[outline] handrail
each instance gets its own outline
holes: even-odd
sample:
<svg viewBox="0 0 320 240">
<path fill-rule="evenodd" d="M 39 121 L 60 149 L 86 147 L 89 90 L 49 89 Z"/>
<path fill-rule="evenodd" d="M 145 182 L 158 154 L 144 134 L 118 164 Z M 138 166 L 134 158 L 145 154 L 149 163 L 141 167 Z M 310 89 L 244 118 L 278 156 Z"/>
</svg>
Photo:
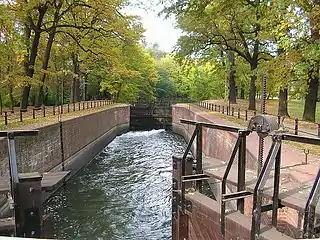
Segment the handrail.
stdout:
<svg viewBox="0 0 320 240">
<path fill-rule="evenodd" d="M 201 125 L 203 127 L 214 129 L 225 131 L 233 132 L 237 133 L 241 129 L 237 127 L 222 125 L 217 124 L 213 124 L 202 122 L 197 122 L 184 119 L 180 119 L 180 123 L 184 124 L 195 125 Z"/>
<path fill-rule="evenodd" d="M 320 169 L 319 169 L 313 185 L 305 207 L 304 223 L 303 230 L 303 237 L 306 238 L 312 238 L 315 233 L 314 230 L 315 226 L 315 210 L 318 204 L 320 196 Z"/>
</svg>

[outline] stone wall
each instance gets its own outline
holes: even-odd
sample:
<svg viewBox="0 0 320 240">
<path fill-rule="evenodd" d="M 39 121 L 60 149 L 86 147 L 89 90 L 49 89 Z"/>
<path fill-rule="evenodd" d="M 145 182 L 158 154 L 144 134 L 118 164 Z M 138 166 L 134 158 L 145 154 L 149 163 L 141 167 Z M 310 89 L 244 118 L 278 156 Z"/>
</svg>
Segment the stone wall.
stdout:
<svg viewBox="0 0 320 240">
<path fill-rule="evenodd" d="M 125 105 L 121 105 L 80 117 L 64 121 L 62 121 L 62 138 L 64 149 L 64 158 L 66 163 L 80 151 L 90 145 L 94 145 L 95 141 L 100 138 L 104 141 L 99 145 L 101 149 L 93 148 L 87 148 L 91 151 L 90 156 L 93 156 L 99 152 L 104 145 L 109 143 L 101 136 L 108 135 L 109 141 L 122 131 L 129 128 L 130 113 L 129 106 Z M 51 170 L 62 163 L 60 129 L 60 123 L 53 124 L 38 128 L 39 134 L 34 137 L 16 137 L 16 147 L 19 172 L 43 172 Z M 0 176 L 8 175 L 8 159 L 7 140 L 3 138 L 0 141 L 0 157 L 1 161 L 0 168 Z M 87 162 L 92 159 L 86 159 Z"/>
</svg>

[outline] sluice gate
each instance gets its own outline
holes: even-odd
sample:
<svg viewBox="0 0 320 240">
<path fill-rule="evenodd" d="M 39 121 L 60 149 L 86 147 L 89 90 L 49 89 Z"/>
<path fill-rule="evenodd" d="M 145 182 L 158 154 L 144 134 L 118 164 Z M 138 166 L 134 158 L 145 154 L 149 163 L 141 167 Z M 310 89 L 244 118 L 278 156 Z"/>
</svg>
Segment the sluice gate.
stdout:
<svg viewBox="0 0 320 240">
<path fill-rule="evenodd" d="M 173 240 L 191 239 L 197 240 L 220 239 L 278 239 L 315 238 L 319 237 L 320 229 L 318 222 L 316 207 L 319 200 L 319 188 L 320 170 L 313 181 L 298 185 L 289 181 L 285 184 L 281 183 L 281 147 L 284 141 L 316 145 L 320 145 L 320 139 L 296 136 L 288 134 L 279 127 L 277 121 L 265 115 L 252 117 L 247 129 L 180 119 L 180 123 L 193 128 L 194 130 L 183 156 L 173 156 L 173 190 L 172 211 L 173 219 L 172 228 Z M 205 128 L 236 133 L 237 137 L 234 147 L 228 162 L 223 162 L 217 159 L 211 159 L 203 156 L 203 148 L 202 135 Z M 263 147 L 260 146 L 258 160 L 262 163 L 257 173 L 246 168 L 246 151 L 247 137 L 256 132 L 260 138 L 271 138 L 272 144 L 263 162 Z M 210 181 L 220 185 L 220 194 L 213 200 L 203 194 L 204 181 Z M 282 209 L 298 211 L 298 229 L 281 220 Z M 284 234 L 286 229 L 290 229 L 290 236 Z M 235 202 L 235 208 L 230 207 L 231 202 Z M 191 150 L 195 154 L 194 159 L 190 154 Z"/>
<path fill-rule="evenodd" d="M 171 128 L 172 118 L 172 108 L 170 102 L 162 102 L 158 103 L 134 103 L 130 105 L 130 130 L 145 130 L 158 129 L 162 128 L 167 129 Z"/>
</svg>

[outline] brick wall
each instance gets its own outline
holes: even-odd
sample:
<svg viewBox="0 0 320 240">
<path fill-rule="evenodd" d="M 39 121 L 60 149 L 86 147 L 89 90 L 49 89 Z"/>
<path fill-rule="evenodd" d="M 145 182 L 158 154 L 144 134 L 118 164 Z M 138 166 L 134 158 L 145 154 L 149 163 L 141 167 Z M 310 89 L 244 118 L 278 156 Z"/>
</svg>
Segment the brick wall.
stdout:
<svg viewBox="0 0 320 240">
<path fill-rule="evenodd" d="M 130 113 L 129 106 L 123 105 L 104 110 L 99 112 L 64 121 L 62 122 L 64 151 L 65 159 L 67 159 L 87 145 L 101 136 L 116 126 L 129 123 L 129 115 Z M 60 123 L 56 123 L 43 127 L 39 128 L 39 134 L 34 137 L 16 137 L 16 146 L 19 172 L 35 172 L 33 171 L 43 172 L 48 171 L 61 163 L 62 159 L 61 154 L 60 127 Z M 0 176 L 8 175 L 8 165 L 7 140 L 3 138 L 0 141 L 0 157 L 1 161 L 0 168 Z"/>
</svg>

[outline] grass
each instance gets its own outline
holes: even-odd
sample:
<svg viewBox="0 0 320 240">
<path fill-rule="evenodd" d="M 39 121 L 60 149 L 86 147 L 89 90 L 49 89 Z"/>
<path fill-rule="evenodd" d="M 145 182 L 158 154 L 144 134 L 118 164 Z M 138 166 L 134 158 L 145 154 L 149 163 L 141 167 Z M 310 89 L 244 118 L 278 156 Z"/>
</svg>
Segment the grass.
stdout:
<svg viewBox="0 0 320 240">
<path fill-rule="evenodd" d="M 295 118 L 302 119 L 304 107 L 304 101 L 302 100 L 289 100 L 288 103 L 288 110 L 290 117 L 290 118 L 294 119 Z M 267 100 L 266 105 L 266 112 L 269 114 L 273 115 L 277 115 L 278 113 L 278 101 L 277 99 L 273 99 L 271 100 Z M 237 99 L 237 104 L 231 104 L 231 107 L 233 107 L 236 109 L 240 107 L 243 110 L 248 109 L 248 100 Z M 318 102 L 317 105 L 316 118 L 316 122 L 320 122 L 320 102 Z M 221 104 L 227 105 L 228 103 L 227 101 L 221 100 L 209 100 L 212 102 L 217 104 Z M 261 101 L 260 100 L 256 100 L 256 108 L 257 112 L 260 112 L 261 105 Z"/>
<path fill-rule="evenodd" d="M 36 117 L 38 118 L 34 119 L 30 116 L 26 118 L 23 118 L 23 122 L 20 122 L 19 119 L 12 120 L 8 122 L 8 125 L 1 124 L 0 126 L 0 130 L 2 131 L 16 129 L 33 129 L 41 127 L 50 124 L 59 122 L 58 121 L 59 114 L 57 112 L 56 115 L 49 114 L 48 113 L 46 117 L 40 116 L 42 117 L 38 116 Z M 68 113 L 64 113 L 60 115 L 62 121 L 82 116 L 87 115 L 107 109 L 113 108 L 113 107 L 121 105 L 122 104 L 110 104 L 112 105 L 107 105 L 99 107 L 86 109 L 82 110 L 72 111 Z"/>
<path fill-rule="evenodd" d="M 309 153 L 313 155 L 320 156 L 320 147 L 316 145 L 306 144 L 288 141 L 284 141 L 286 144 L 290 146 L 303 152 L 305 150 L 309 150 Z M 248 121 L 245 121 L 243 117 L 242 117 L 239 119 L 236 117 L 229 116 L 225 114 L 223 114 L 219 112 L 209 111 L 208 109 L 208 112 L 209 114 L 213 114 L 219 117 L 220 118 L 228 121 L 234 123 L 234 126 L 246 128 L 248 125 Z M 201 108 L 197 105 L 196 104 L 192 104 L 193 107 L 203 110 L 203 108 Z M 220 104 L 224 103 L 223 102 L 222 100 Z M 239 108 L 239 106 L 237 103 L 237 107 Z M 240 102 L 242 102 L 241 99 Z"/>
</svg>

